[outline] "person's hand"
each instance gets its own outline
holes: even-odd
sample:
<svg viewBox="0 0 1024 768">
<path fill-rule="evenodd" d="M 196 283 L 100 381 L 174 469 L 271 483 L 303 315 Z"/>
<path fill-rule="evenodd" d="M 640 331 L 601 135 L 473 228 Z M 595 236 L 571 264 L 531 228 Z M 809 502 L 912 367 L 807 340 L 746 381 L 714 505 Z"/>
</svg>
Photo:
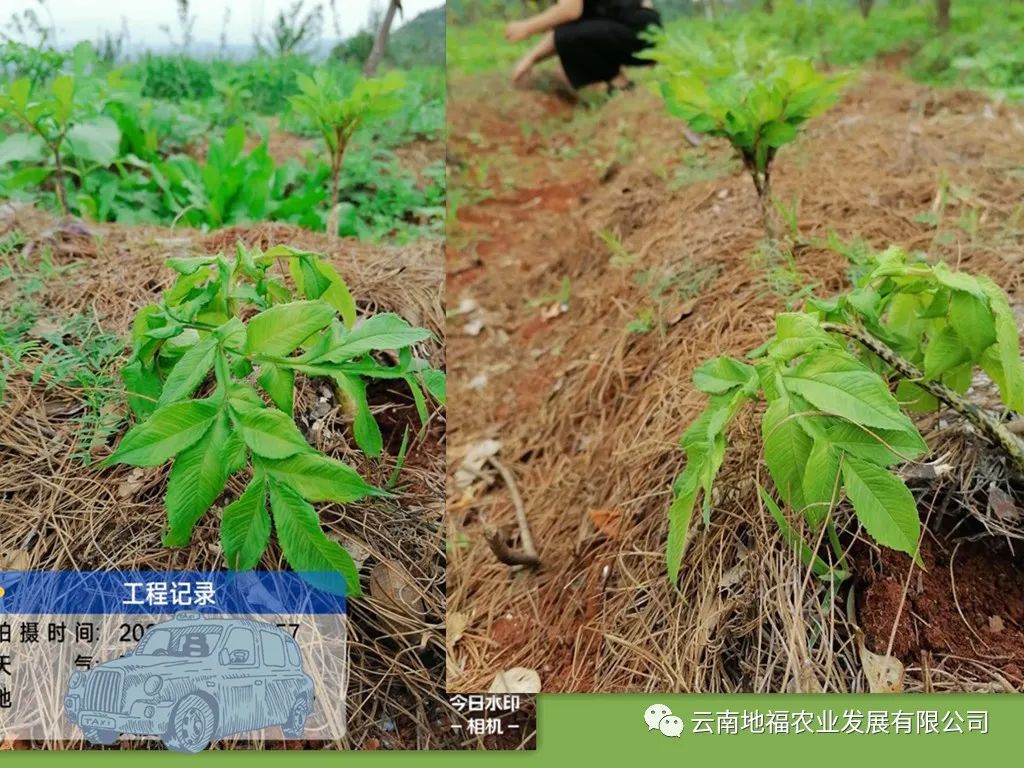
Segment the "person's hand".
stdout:
<svg viewBox="0 0 1024 768">
<path fill-rule="evenodd" d="M 527 76 L 534 66 L 534 61 L 530 55 L 526 55 L 517 63 L 513 71 L 512 78 L 513 83 L 518 84 Z"/>
<path fill-rule="evenodd" d="M 505 37 L 509 42 L 516 43 L 526 39 L 530 36 L 529 28 L 527 23 L 522 21 L 514 21 L 507 24 L 505 31 Z"/>
</svg>

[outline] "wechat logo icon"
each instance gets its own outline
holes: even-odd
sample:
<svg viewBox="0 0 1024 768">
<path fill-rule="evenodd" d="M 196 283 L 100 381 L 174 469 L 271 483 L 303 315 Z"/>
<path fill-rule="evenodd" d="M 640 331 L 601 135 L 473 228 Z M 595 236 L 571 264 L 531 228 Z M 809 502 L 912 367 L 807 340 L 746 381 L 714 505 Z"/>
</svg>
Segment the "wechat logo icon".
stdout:
<svg viewBox="0 0 1024 768">
<path fill-rule="evenodd" d="M 649 730 L 657 730 L 667 737 L 679 737 L 684 729 L 684 723 L 680 717 L 673 715 L 669 707 L 661 704 L 655 704 L 648 707 L 645 712 L 644 718 Z"/>
</svg>

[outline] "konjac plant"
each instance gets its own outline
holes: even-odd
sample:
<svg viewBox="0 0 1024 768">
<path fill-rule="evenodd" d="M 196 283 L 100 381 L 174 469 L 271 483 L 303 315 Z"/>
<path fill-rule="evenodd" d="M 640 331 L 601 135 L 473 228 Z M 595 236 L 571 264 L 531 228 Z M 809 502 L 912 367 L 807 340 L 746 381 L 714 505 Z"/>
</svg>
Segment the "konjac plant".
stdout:
<svg viewBox="0 0 1024 768">
<path fill-rule="evenodd" d="M 684 120 L 693 132 L 727 139 L 752 179 L 758 198 L 763 224 L 770 243 L 778 239 L 773 217 L 771 188 L 773 164 L 779 149 L 795 140 L 806 122 L 825 111 L 837 101 L 846 76 L 828 75 L 817 72 L 809 59 L 795 56 L 781 57 L 765 49 L 749 49 L 743 40 L 730 44 L 723 40 L 696 42 L 680 36 L 656 35 L 657 46 L 647 55 L 659 64 L 661 93 L 671 114 Z"/>
<path fill-rule="evenodd" d="M 852 290 L 829 300 L 810 299 L 802 312 L 778 314 L 775 337 L 742 360 L 723 356 L 704 363 L 694 371 L 694 386 L 709 395 L 709 405 L 681 437 L 687 465 L 674 483 L 675 498 L 669 511 L 667 566 L 672 583 L 677 581 L 697 500 L 702 495 L 704 525 L 711 524 L 711 492 L 726 451 L 728 426 L 745 404 L 765 402 L 761 430 L 764 460 L 779 499 L 803 518 L 810 533 L 827 536 L 835 557 L 830 567 L 788 523 L 771 495 L 762 487 L 760 496 L 790 542 L 799 547 L 805 561 L 819 577 L 836 583 L 848 574 L 832 512 L 843 499 L 848 500 L 862 529 L 879 544 L 907 554 L 920 564 L 918 546 L 922 526 L 914 499 L 902 478 L 891 468 L 924 455 L 928 448 L 907 412 L 949 407 L 960 414 L 1000 449 L 1018 470 L 1024 470 L 1024 443 L 997 417 L 964 398 L 978 368 L 995 381 L 1006 409 L 1024 413 L 1024 367 L 1015 317 L 1005 294 L 990 278 L 954 271 L 941 262 L 933 265 L 894 248 L 870 258 Z"/>
<path fill-rule="evenodd" d="M 411 390 L 422 421 L 428 419 L 426 392 L 443 404 L 445 400 L 445 375 L 414 355 L 413 346 L 430 338 L 432 333 L 388 312 L 359 318 L 353 297 L 335 267 L 317 255 L 278 245 L 264 253 L 239 247 L 233 259 L 222 255 L 171 259 L 167 263 L 179 276 L 159 302 L 142 308 L 135 318 L 132 336 L 133 351 L 122 372 L 131 408 L 140 421 L 127 432 L 106 462 L 153 468 L 173 459 L 165 500 L 168 524 L 163 543 L 171 548 L 188 545 L 194 526 L 222 494 L 231 476 L 244 471 L 251 478 L 245 491 L 222 510 L 221 545 L 229 567 L 249 570 L 258 564 L 269 542 L 272 525 L 285 559 L 297 571 L 307 574 L 334 572 L 344 575 L 348 596 L 360 594 L 358 574 L 352 560 L 341 545 L 325 536 L 312 503 L 334 501 L 342 504 L 389 493 L 368 484 L 353 468 L 318 451 L 306 441 L 293 416 L 295 383 L 298 376 L 330 380 L 352 416 L 354 442 L 366 455 L 377 456 L 382 452 L 382 435 L 367 402 L 366 383 L 380 379 L 402 379 Z M 295 289 L 291 289 L 270 270 L 278 262 L 288 267 Z M 382 350 L 397 351 L 397 364 L 383 364 L 373 354 Z"/>
</svg>

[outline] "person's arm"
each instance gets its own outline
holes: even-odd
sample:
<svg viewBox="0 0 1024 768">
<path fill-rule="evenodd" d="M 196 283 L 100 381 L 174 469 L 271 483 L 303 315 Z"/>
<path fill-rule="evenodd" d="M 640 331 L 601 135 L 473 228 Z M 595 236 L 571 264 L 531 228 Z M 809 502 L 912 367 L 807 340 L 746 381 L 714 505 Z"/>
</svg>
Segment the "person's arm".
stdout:
<svg viewBox="0 0 1024 768">
<path fill-rule="evenodd" d="M 546 32 L 560 25 L 579 19 L 583 13 L 583 0 L 557 0 L 556 4 L 544 11 L 523 21 L 512 22 L 507 25 L 505 34 L 507 39 L 513 42 L 518 42 L 534 35 Z"/>
</svg>

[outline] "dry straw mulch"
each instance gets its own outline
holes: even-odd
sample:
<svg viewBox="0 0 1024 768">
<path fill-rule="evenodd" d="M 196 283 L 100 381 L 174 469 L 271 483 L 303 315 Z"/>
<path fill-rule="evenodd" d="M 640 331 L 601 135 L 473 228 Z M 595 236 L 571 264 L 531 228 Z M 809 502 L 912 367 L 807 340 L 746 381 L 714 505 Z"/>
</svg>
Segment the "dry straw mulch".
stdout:
<svg viewBox="0 0 1024 768">
<path fill-rule="evenodd" d="M 684 464 L 676 441 L 706 401 L 690 384 L 693 367 L 716 354 L 740 355 L 765 341 L 783 304 L 788 265 L 756 258 L 761 233 L 752 184 L 718 141 L 690 150 L 656 98 L 643 92 L 618 97 L 595 112 L 575 115 L 535 92 L 492 99 L 493 82 L 455 81 L 450 98 L 454 158 L 466 167 L 485 154 L 510 160 L 494 177 L 519 172 L 515 193 L 493 183 L 491 196 L 459 212 L 459 237 L 449 245 L 448 305 L 466 310 L 448 330 L 451 394 L 449 470 L 453 474 L 481 440 L 499 440 L 501 461 L 513 470 L 543 566 L 538 572 L 514 572 L 497 561 L 482 537 L 485 524 L 498 527 L 518 546 L 513 501 L 499 476 L 448 485 L 448 609 L 466 625 L 448 657 L 449 689 L 485 689 L 497 670 L 520 665 L 538 670 L 546 691 L 651 691 L 718 692 L 857 691 L 868 689 L 858 644 L 857 600 L 831 601 L 784 542 L 754 491 L 759 474 L 759 415 L 749 408 L 733 428 L 708 527 L 699 526 L 686 557 L 678 595 L 665 578 L 664 552 L 671 482 Z M 832 230 L 846 243 L 860 237 L 874 249 L 896 244 L 995 278 L 1017 303 L 1022 302 L 1024 111 L 972 93 L 931 89 L 876 72 L 851 89 L 837 107 L 812 123 L 806 137 L 779 153 L 775 197 L 788 205 L 800 200 L 795 266 L 822 296 L 849 285 L 845 259 L 821 244 Z M 990 531 L 1020 549 L 1021 524 L 996 521 L 986 503 L 990 481 L 1020 498 L 1021 485 L 948 415 L 921 425 L 939 460 L 956 468 L 940 482 L 914 481 L 933 537 Z M 986 657 L 983 642 L 972 659 L 934 653 L 925 663 L 909 658 L 906 685 L 909 690 L 1010 690 L 1024 687 L 1020 671 Z M 875 549 L 846 533 L 864 575 L 877 565 Z M 649 333 L 629 333 L 626 325 L 648 306 L 658 321 Z M 571 300 L 564 314 L 550 299 L 563 275 L 571 281 Z M 628 258 L 616 265 L 601 233 L 616 233 Z M 674 280 L 671 300 L 659 303 L 650 288 L 660 280 Z M 524 120 L 544 123 L 533 136 L 515 130 Z M 607 162 L 629 140 L 634 151 Z"/>
<path fill-rule="evenodd" d="M 444 691 L 444 575 L 443 511 L 445 415 L 435 410 L 422 439 L 414 439 L 419 425 L 410 395 L 400 386 L 372 386 L 369 394 L 385 435 L 385 456 L 368 461 L 349 442 L 350 427 L 327 391 L 303 380 L 296 397 L 296 413 L 318 448 L 357 467 L 370 482 L 384 484 L 391 473 L 405 426 L 413 439 L 394 502 L 317 505 L 325 530 L 365 558 L 362 570 L 366 597 L 350 602 L 349 643 L 348 736 L 339 746 L 355 748 L 439 748 L 452 743 Z M 223 569 L 219 543 L 219 516 L 217 508 L 199 521 L 189 547 L 172 551 L 160 545 L 166 515 L 162 501 L 168 469 L 98 468 L 75 458 L 83 449 L 79 420 L 85 408 L 83 392 L 72 386 L 48 387 L 46 380 L 34 385 L 26 372 L 11 376 L 0 412 L 0 567 L 44 569 Z M 136 310 L 155 299 L 174 277 L 162 263 L 168 256 L 233 250 L 237 241 L 264 248 L 281 242 L 327 255 L 346 279 L 363 313 L 392 311 L 444 338 L 440 244 L 426 243 L 399 248 L 370 246 L 280 225 L 238 226 L 212 233 L 61 221 L 28 208 L 7 204 L 0 218 L 0 237 L 17 230 L 26 242 L 10 260 L 23 273 L 36 271 L 45 260 L 66 269 L 30 297 L 54 323 L 76 315 L 94 316 L 104 331 L 126 335 Z M 381 566 L 393 568 L 408 600 L 398 603 L 369 590 L 369 574 Z M 8 309 L 18 300 L 17 278 L 0 285 L 0 302 Z M 425 344 L 419 351 L 436 366 L 445 365 L 441 341 Z M 274 543 L 260 566 L 272 569 L 287 567 Z M 95 461 L 109 454 L 117 435 L 90 448 Z M 228 492 L 240 493 L 245 483 L 236 477 Z M 288 748 L 318 748 L 324 745 L 291 742 Z M 126 408 L 114 397 L 112 409 Z"/>
</svg>

